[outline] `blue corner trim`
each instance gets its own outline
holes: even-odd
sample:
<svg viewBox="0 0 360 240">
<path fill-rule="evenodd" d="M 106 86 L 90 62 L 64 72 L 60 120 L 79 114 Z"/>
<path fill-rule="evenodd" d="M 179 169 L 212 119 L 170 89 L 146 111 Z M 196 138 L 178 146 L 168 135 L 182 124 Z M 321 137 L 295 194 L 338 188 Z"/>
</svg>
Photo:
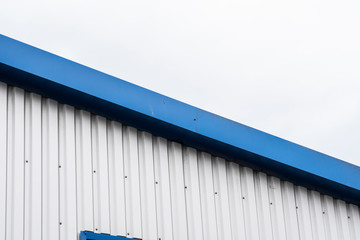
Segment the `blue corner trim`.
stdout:
<svg viewBox="0 0 360 240">
<path fill-rule="evenodd" d="M 82 109 L 110 118 L 152 133 L 190 146 L 265 172 L 306 187 L 313 189 L 356 204 L 360 204 L 360 168 L 351 164 L 241 124 L 224 118 L 162 95 L 55 55 L 7 37 L 0 34 L 0 80 L 5 82 Z"/>
<path fill-rule="evenodd" d="M 87 231 L 81 231 L 80 234 L 80 240 L 124 240 L 135 239 L 133 238 L 128 238 L 120 236 L 115 236 L 107 234 L 96 233 Z"/>
</svg>

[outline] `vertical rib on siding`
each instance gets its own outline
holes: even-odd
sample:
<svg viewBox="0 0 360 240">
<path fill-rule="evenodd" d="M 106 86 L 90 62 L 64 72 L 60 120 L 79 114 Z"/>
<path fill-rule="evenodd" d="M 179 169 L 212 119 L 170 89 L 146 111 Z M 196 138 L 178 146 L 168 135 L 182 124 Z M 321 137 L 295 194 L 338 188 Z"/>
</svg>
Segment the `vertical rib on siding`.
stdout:
<svg viewBox="0 0 360 240">
<path fill-rule="evenodd" d="M 348 204 L 347 207 L 349 221 L 350 235 L 351 238 L 349 239 L 360 239 L 360 227 L 359 229 L 360 223 L 360 214 L 359 207 L 355 205 L 351 204 Z"/>
<path fill-rule="evenodd" d="M 42 239 L 59 239 L 59 171 L 58 148 L 58 103 L 50 99 L 43 99 L 42 112 L 42 208 Z"/>
<path fill-rule="evenodd" d="M 91 117 L 90 113 L 82 110 L 77 110 L 75 114 L 76 144 L 76 180 L 77 202 L 77 222 L 78 226 L 77 228 L 78 232 L 84 230 L 94 231 L 93 195 L 92 182 L 92 154 L 91 147 L 92 149 L 91 140 Z"/>
<path fill-rule="evenodd" d="M 124 134 L 123 136 L 124 152 L 125 181 L 126 210 L 126 217 L 127 235 L 130 237 L 141 238 L 142 234 L 141 215 L 140 190 L 139 169 L 138 144 L 137 133 L 137 129 L 130 127 L 125 126 L 123 130 Z"/>
<path fill-rule="evenodd" d="M 108 168 L 107 145 L 107 140 L 106 119 L 102 117 L 98 116 L 92 116 L 92 139 L 93 181 L 94 224 L 95 231 L 97 232 L 110 233 L 110 218 L 109 197 Z"/>
<path fill-rule="evenodd" d="M 245 217 L 245 227 L 246 235 L 248 239 L 259 239 L 259 229 L 257 215 L 257 209 L 255 193 L 253 170 L 249 168 L 245 167 L 241 167 L 240 170 L 241 183 L 242 187 L 243 201 Z"/>
<path fill-rule="evenodd" d="M 216 217 L 217 223 L 218 239 L 232 239 L 231 225 L 230 218 L 230 212 L 228 195 L 227 182 L 226 167 L 226 163 L 224 159 L 219 158 L 215 158 L 213 161 L 213 176 L 215 196 L 215 201 Z"/>
<path fill-rule="evenodd" d="M 195 149 L 187 147 L 183 149 L 184 171 L 185 190 L 186 200 L 186 205 L 188 237 L 189 240 L 200 240 L 204 239 L 202 229 L 201 206 L 200 199 L 199 178 L 198 171 L 197 152 Z"/>
<path fill-rule="evenodd" d="M 153 155 L 153 149 L 152 138 L 151 134 L 145 132 L 141 132 L 138 134 L 139 148 L 139 160 L 140 178 L 141 200 L 142 239 L 147 240 L 157 239 L 156 218 L 155 188 L 154 166 Z"/>
<path fill-rule="evenodd" d="M 182 151 L 182 147 L 180 144 L 173 142 L 169 142 L 168 146 L 169 162 L 170 181 L 171 201 L 172 210 L 173 228 L 173 236 L 174 240 L 180 240 L 188 238 L 186 222 L 186 214 L 185 197 L 183 169 Z"/>
<path fill-rule="evenodd" d="M 155 179 L 156 201 L 156 205 L 157 215 L 156 213 L 157 224 L 158 238 L 164 240 L 169 240 L 173 239 L 172 220 L 171 202 L 170 189 L 170 183 L 169 170 L 168 159 L 167 140 L 163 138 L 157 137 L 153 137 L 154 159 L 154 171 Z"/>
<path fill-rule="evenodd" d="M 336 219 L 335 215 L 334 200 L 332 197 L 326 196 L 322 196 L 321 200 L 322 200 L 323 213 L 325 223 L 326 235 L 326 239 L 338 239 L 339 235 L 338 235 Z"/>
<path fill-rule="evenodd" d="M 25 165 L 24 156 L 24 90 L 17 88 L 9 88 L 8 99 L 8 109 L 7 152 L 7 183 L 6 216 L 6 239 L 19 239 L 23 238 L 23 228 L 24 218 L 23 214 L 24 208 L 24 163 Z"/>
<path fill-rule="evenodd" d="M 79 231 L 88 230 L 140 238 L 145 240 L 200 239 L 218 240 L 227 239 L 360 239 L 360 214 L 359 207 L 317 192 L 281 180 L 197 150 L 138 130 L 73 107 L 0 83 L 0 239 L 10 240 L 15 239 L 77 239 Z"/>
<path fill-rule="evenodd" d="M 7 180 L 7 115 L 8 117 L 7 108 L 7 85 L 1 82 L 0 83 L 0 239 L 5 239 L 6 229 L 6 200 L 7 194 L 6 190 Z"/>
<path fill-rule="evenodd" d="M 310 214 L 310 206 L 308 198 L 308 193 L 306 188 L 298 186 L 296 186 L 295 189 L 296 207 L 297 209 L 298 223 L 300 238 L 300 239 L 304 240 L 313 239 L 312 232 L 312 224 Z"/>
<path fill-rule="evenodd" d="M 310 213 L 312 228 L 312 233 L 313 239 L 325 239 L 325 225 L 323 215 L 326 212 L 323 212 L 321 202 L 321 196 L 319 192 L 313 191 L 309 191 L 309 205 Z"/>
<path fill-rule="evenodd" d="M 125 198 L 124 194 L 125 190 L 124 173 L 123 147 L 122 132 L 122 126 L 120 123 L 112 121 L 108 121 L 107 133 L 108 149 L 109 171 L 109 184 L 110 206 L 110 234 L 115 235 L 119 235 L 126 236 L 126 227 L 125 204 Z"/>
<path fill-rule="evenodd" d="M 74 108 L 67 105 L 60 105 L 59 108 L 59 185 L 60 193 L 59 191 L 60 201 L 60 239 L 64 240 L 71 239 L 75 239 L 77 235 L 77 231 L 76 196 L 76 176 L 75 131 L 75 115 Z"/>
<path fill-rule="evenodd" d="M 24 240 L 34 240 L 41 239 L 42 230 L 41 226 L 42 222 L 41 214 L 42 208 L 41 190 L 42 182 L 42 175 L 41 170 L 42 166 L 41 143 L 41 127 L 42 123 L 41 118 L 41 96 L 31 93 L 27 93 L 25 100 L 25 163 L 25 188 L 24 231 Z"/>
<path fill-rule="evenodd" d="M 270 210 L 270 203 L 269 198 L 267 178 L 266 174 L 265 174 L 261 172 L 256 172 L 258 173 L 254 173 L 256 199 L 256 202 L 258 223 L 259 229 L 259 238 L 262 239 L 269 239 L 269 240 L 273 239 L 272 234 L 272 226 Z"/>
<path fill-rule="evenodd" d="M 227 167 L 228 189 L 229 199 L 230 215 L 231 223 L 232 239 L 245 239 L 246 237 L 245 224 L 244 217 L 243 202 L 244 198 L 241 186 L 240 173 L 239 165 L 234 163 L 228 163 Z"/>
<path fill-rule="evenodd" d="M 299 236 L 298 225 L 296 207 L 295 196 L 294 187 L 292 183 L 286 181 L 281 184 L 282 191 L 283 205 L 285 222 L 286 230 L 286 238 L 289 239 L 299 239 Z"/>
<path fill-rule="evenodd" d="M 275 177 L 269 177 L 268 181 L 269 193 L 270 207 L 272 223 L 273 235 L 273 239 L 286 239 L 286 237 L 285 222 L 281 191 L 281 180 Z"/>
<path fill-rule="evenodd" d="M 200 196 L 201 205 L 202 221 L 203 225 L 202 228 L 204 239 L 210 240 L 214 240 L 218 239 L 217 227 L 216 222 L 215 197 L 214 184 L 213 185 L 212 162 L 211 155 L 207 153 L 201 152 L 198 157 L 199 174 Z"/>
</svg>

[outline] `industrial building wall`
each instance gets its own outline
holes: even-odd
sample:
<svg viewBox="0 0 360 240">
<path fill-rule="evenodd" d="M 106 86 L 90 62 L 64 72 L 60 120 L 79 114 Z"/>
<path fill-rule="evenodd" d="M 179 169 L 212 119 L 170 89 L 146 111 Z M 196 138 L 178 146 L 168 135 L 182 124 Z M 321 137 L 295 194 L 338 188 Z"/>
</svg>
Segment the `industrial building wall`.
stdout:
<svg viewBox="0 0 360 240">
<path fill-rule="evenodd" d="M 170 240 L 277 239 L 360 239 L 360 216 L 359 207 L 281 180 L 211 155 L 121 124 L 31 93 L 0 83 L 0 239 L 65 240 L 77 239 L 79 232 L 85 230 L 148 240 Z"/>
</svg>

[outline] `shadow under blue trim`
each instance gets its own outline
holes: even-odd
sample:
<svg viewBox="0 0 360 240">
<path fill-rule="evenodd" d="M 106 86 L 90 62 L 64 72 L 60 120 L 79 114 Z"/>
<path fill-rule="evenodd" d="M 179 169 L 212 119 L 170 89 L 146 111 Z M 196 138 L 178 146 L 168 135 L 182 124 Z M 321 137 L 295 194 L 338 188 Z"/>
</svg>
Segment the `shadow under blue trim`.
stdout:
<svg viewBox="0 0 360 240">
<path fill-rule="evenodd" d="M 360 205 L 360 167 L 351 164 L 296 144 L 233 121 L 224 118 L 138 86 L 36 48 L 7 37 L 0 35 L 0 81 L 8 83 L 59 101 L 123 123 L 154 134 L 241 164 L 308 188 Z"/>
</svg>

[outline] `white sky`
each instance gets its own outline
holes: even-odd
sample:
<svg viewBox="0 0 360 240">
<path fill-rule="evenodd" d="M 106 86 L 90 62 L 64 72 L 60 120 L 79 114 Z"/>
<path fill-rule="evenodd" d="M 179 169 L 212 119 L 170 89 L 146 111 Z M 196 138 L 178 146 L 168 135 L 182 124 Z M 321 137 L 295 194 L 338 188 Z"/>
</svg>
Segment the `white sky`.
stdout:
<svg viewBox="0 0 360 240">
<path fill-rule="evenodd" d="M 299 0 L 295 1 L 275 0 L 271 1 L 261 0 L 206 0 L 98 1 L 14 1 L 2 0 L 0 8 L 0 33 L 136 84 L 236 121 L 347 161 L 360 165 L 360 0 Z"/>
</svg>

